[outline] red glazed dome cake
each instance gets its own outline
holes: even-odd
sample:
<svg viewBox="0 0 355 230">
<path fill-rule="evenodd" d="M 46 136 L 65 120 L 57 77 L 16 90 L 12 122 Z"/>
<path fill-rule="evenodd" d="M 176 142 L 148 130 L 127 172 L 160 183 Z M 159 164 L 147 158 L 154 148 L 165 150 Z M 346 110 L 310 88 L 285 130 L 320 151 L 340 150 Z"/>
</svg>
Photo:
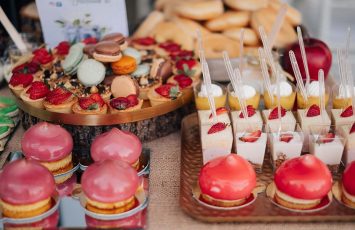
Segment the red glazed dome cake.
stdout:
<svg viewBox="0 0 355 230">
<path fill-rule="evenodd" d="M 353 161 L 347 166 L 343 174 L 342 181 L 342 187 L 343 185 L 342 192 L 342 201 L 347 205 L 353 208 L 355 208 L 355 161 Z"/>
<path fill-rule="evenodd" d="M 199 177 L 199 184 L 201 191 L 201 198 L 208 203 L 215 206 L 227 207 L 238 206 L 244 204 L 251 194 L 256 185 L 256 175 L 254 170 L 250 163 L 236 154 L 229 154 L 229 155 L 216 158 L 206 163 L 201 169 Z"/>
<path fill-rule="evenodd" d="M 6 165 L 0 175 L 0 203 L 2 210 L 3 216 L 13 218 L 27 218 L 39 215 L 49 210 L 52 206 L 52 200 L 51 198 L 55 191 L 55 185 L 53 176 L 45 167 L 32 160 L 21 159 L 12 162 Z"/>
</svg>

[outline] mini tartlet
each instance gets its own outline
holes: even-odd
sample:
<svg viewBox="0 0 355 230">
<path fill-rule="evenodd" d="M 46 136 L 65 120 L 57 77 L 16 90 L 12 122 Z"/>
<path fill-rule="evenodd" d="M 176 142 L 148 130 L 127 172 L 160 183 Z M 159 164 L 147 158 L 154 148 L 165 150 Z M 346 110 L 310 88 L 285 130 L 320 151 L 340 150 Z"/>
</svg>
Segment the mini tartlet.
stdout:
<svg viewBox="0 0 355 230">
<path fill-rule="evenodd" d="M 81 180 L 83 192 L 85 196 L 86 204 L 86 209 L 92 212 L 102 214 L 116 214 L 126 212 L 134 208 L 138 202 L 135 197 L 135 194 L 139 186 L 139 179 L 136 171 L 127 163 L 123 161 L 117 161 L 108 160 L 104 161 L 96 162 L 87 168 L 82 176 L 82 180 Z"/>
<path fill-rule="evenodd" d="M 49 92 L 50 91 L 48 86 L 43 82 L 37 81 L 33 81 L 35 82 L 32 82 L 30 86 L 29 86 L 24 90 L 22 92 L 20 96 L 23 101 L 28 104 L 36 108 L 38 108 L 43 109 L 44 107 L 43 103 L 45 99 L 45 98 Z"/>
<path fill-rule="evenodd" d="M 171 84 L 168 83 L 151 89 L 150 89 L 148 93 L 148 97 L 150 101 L 151 106 L 156 106 L 176 99 L 181 96 L 181 92 L 178 86 Z"/>
<path fill-rule="evenodd" d="M 354 161 L 348 165 L 345 170 L 342 177 L 342 201 L 348 206 L 352 208 L 355 208 L 355 182 L 354 178 L 355 174 L 355 161 Z"/>
<path fill-rule="evenodd" d="M 102 134 L 96 137 L 92 143 L 90 151 L 92 159 L 96 162 L 106 160 L 121 160 L 126 162 L 130 164 L 134 168 L 138 171 L 139 165 L 139 158 L 141 154 L 142 150 L 142 146 L 141 142 L 137 136 L 127 131 L 122 131 L 116 128 L 114 128 L 109 131 Z"/>
<path fill-rule="evenodd" d="M 48 93 L 43 103 L 43 107 L 44 106 L 46 110 L 53 112 L 64 113 L 72 113 L 72 107 L 78 100 L 79 99 L 75 96 L 69 91 L 61 87 L 57 87 Z"/>
<path fill-rule="evenodd" d="M 230 154 L 228 155 L 219 157 L 212 160 L 205 164 L 202 168 L 199 175 L 199 186 L 201 191 L 201 195 L 200 199 L 214 206 L 227 207 L 239 206 L 245 203 L 247 199 L 251 196 L 253 190 L 256 186 L 256 175 L 254 170 L 250 163 L 243 158 L 235 154 Z"/>
<path fill-rule="evenodd" d="M 106 114 L 107 112 L 108 107 L 107 105 L 100 95 L 101 94 L 95 93 L 87 97 L 83 97 L 79 98 L 77 102 L 72 106 L 72 109 L 73 113 L 80 114 L 92 115 L 97 114 Z"/>
<path fill-rule="evenodd" d="M 305 210 L 312 209 L 318 206 L 331 190 L 332 184 L 332 176 L 327 166 L 323 162 L 313 155 L 308 154 L 285 161 L 277 170 L 274 176 L 275 192 L 273 199 L 279 204 L 287 208 L 298 210 Z"/>
<path fill-rule="evenodd" d="M 55 192 L 55 185 L 53 176 L 45 167 L 32 160 L 21 159 L 11 162 L 5 166 L 0 176 L 0 204 L 3 216 L 13 218 L 28 218 L 37 216 L 49 210 L 52 206 L 52 197 Z"/>
<path fill-rule="evenodd" d="M 63 128 L 58 125 L 54 125 L 46 122 L 40 122 L 30 128 L 24 133 L 23 138 L 21 142 L 22 151 L 26 158 L 37 161 L 46 167 L 54 175 L 56 175 L 67 172 L 73 168 L 72 156 L 73 144 L 73 140 L 71 134 Z M 57 181 L 57 183 L 63 182 L 72 175 L 68 175 L 68 177 L 62 178 L 61 177 L 61 181 Z"/>
<path fill-rule="evenodd" d="M 13 92 L 16 96 L 20 97 L 22 91 L 32 83 L 34 79 L 33 75 L 28 73 L 13 73 L 9 83 L 9 87 Z"/>
</svg>

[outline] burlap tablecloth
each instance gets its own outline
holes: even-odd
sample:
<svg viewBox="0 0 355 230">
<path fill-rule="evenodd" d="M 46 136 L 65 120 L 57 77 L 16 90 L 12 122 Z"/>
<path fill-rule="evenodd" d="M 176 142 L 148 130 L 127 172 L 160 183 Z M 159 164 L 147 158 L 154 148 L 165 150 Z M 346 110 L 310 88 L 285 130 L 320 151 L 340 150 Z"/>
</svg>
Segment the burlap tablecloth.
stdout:
<svg viewBox="0 0 355 230">
<path fill-rule="evenodd" d="M 268 229 L 272 230 L 279 229 L 294 229 L 301 230 L 308 229 L 313 230 L 336 229 L 342 230 L 349 229 L 355 229 L 355 223 L 324 223 L 296 224 L 283 223 L 275 224 L 262 223 L 256 224 L 252 223 L 242 224 L 213 224 L 198 222 L 182 212 L 179 206 L 180 174 L 180 133 L 178 132 L 148 143 L 144 144 L 151 149 L 151 155 L 150 194 L 150 202 L 148 208 L 148 225 L 149 229 L 192 229 L 196 230 L 201 229 L 219 229 L 223 230 L 232 229 L 240 229 L 255 230 Z M 0 165 L 2 165 L 9 152 L 20 149 L 20 141 L 24 130 L 20 125 L 15 134 L 0 157 Z M 0 90 L 0 95 L 10 95 L 9 91 L 4 88 Z"/>
</svg>

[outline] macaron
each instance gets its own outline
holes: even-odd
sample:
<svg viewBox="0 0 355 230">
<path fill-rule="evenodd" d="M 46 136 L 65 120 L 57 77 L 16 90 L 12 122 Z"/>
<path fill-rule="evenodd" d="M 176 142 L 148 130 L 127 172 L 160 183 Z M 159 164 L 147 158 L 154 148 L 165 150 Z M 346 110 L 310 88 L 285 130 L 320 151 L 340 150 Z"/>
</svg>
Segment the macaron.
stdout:
<svg viewBox="0 0 355 230">
<path fill-rule="evenodd" d="M 17 115 L 19 111 L 15 100 L 11 99 L 13 98 L 3 97 L 1 95 L 0 100 L 0 115 L 4 115 L 8 116 L 13 117 Z"/>
<path fill-rule="evenodd" d="M 66 74 L 71 75 L 75 74 L 79 65 L 83 59 L 84 58 L 83 47 L 84 49 L 84 44 L 82 43 L 78 43 L 70 47 L 68 55 L 66 57 L 62 63 L 62 66 Z"/>
<path fill-rule="evenodd" d="M 78 68 L 77 72 L 77 76 L 80 82 L 84 85 L 88 87 L 93 86 L 95 86 L 99 84 L 103 81 L 105 76 L 106 70 L 105 66 L 100 62 L 99 62 L 94 59 L 88 59 L 84 61 L 83 61 Z"/>
<path fill-rule="evenodd" d="M 138 95 L 139 93 L 139 88 L 138 84 L 134 78 L 133 80 L 130 76 L 126 75 L 122 75 L 124 76 L 117 76 L 112 80 L 111 87 L 112 94 L 114 98 L 121 97 L 126 97 L 132 94 Z"/>
<path fill-rule="evenodd" d="M 44 166 L 32 160 L 21 159 L 11 162 L 4 167 L 2 172 L 0 175 L 0 203 L 2 210 L 2 214 L 7 217 L 14 218 L 25 218 L 37 216 L 45 212 L 51 208 L 53 202 L 51 198 L 54 194 L 55 190 L 55 185 L 53 176 Z"/>
<path fill-rule="evenodd" d="M 110 41 L 103 41 L 96 44 L 95 49 L 93 55 L 94 59 L 101 62 L 115 62 L 121 59 L 122 57 L 122 55 L 120 47 L 116 42 Z"/>
<path fill-rule="evenodd" d="M 140 77 L 149 75 L 150 71 L 150 65 L 146 63 L 138 65 L 136 70 L 131 74 L 132 76 L 137 78 Z"/>
<path fill-rule="evenodd" d="M 2 126 L 9 127 L 14 127 L 15 125 L 13 119 L 8 116 L 4 115 L 0 115 L 0 127 L 4 127 Z"/>
<path fill-rule="evenodd" d="M 136 61 L 135 58 L 134 58 L 130 56 L 123 56 L 120 60 L 111 63 L 111 67 L 114 73 L 118 75 L 122 75 L 129 74 L 135 71 L 137 67 Z"/>
<path fill-rule="evenodd" d="M 133 57 L 136 61 L 136 62 L 138 66 L 141 62 L 142 55 L 141 54 L 138 50 L 131 47 L 126 48 L 123 52 L 123 53 L 126 57 L 127 56 Z"/>
<path fill-rule="evenodd" d="M 127 43 L 126 38 L 123 34 L 119 33 L 111 33 L 106 35 L 100 40 L 103 41 L 111 41 L 115 42 L 119 45 L 121 50 L 125 50 L 128 46 L 128 41 Z"/>
<path fill-rule="evenodd" d="M 83 49 L 84 54 L 86 54 L 89 58 L 93 58 L 93 54 L 95 50 L 95 45 L 93 44 L 87 44 Z"/>
</svg>

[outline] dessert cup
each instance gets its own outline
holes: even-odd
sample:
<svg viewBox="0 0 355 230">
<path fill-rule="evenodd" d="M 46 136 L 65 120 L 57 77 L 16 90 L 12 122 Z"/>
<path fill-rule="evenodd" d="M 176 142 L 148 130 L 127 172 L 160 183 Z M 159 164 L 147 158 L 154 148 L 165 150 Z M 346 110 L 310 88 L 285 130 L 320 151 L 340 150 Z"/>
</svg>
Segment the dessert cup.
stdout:
<svg viewBox="0 0 355 230">
<path fill-rule="evenodd" d="M 213 121 L 212 114 L 211 110 L 198 110 L 197 113 L 198 113 L 199 121 L 200 125 L 204 125 L 213 124 Z M 224 111 L 223 113 L 217 112 L 221 110 L 221 108 L 217 109 L 216 108 L 217 118 L 218 122 L 229 123 L 230 123 L 230 119 L 228 114 L 228 110 L 227 110 L 223 107 L 222 107 Z"/>
<path fill-rule="evenodd" d="M 281 106 L 287 110 L 291 110 L 293 109 L 296 97 L 296 87 L 292 84 L 288 82 L 287 82 L 292 88 L 292 93 L 286 96 L 280 96 L 280 102 Z M 266 89 L 264 89 L 264 93 L 263 95 L 265 106 L 268 109 L 272 109 L 276 107 L 277 105 L 277 97 L 275 93 L 276 91 L 274 93 L 273 97 L 273 101 L 272 103 L 271 98 Z M 279 90 L 282 91 L 282 88 Z"/>
<path fill-rule="evenodd" d="M 345 88 L 341 85 L 336 85 L 332 87 L 332 95 L 333 109 L 344 109 L 351 105 L 352 104 L 351 97 L 349 93 L 350 90 L 346 90 L 346 91 L 342 88 Z M 350 87 L 348 88 L 350 89 Z"/>
<path fill-rule="evenodd" d="M 331 112 L 331 116 L 332 124 L 334 124 L 337 130 L 339 130 L 341 126 L 346 125 L 350 125 L 354 123 L 355 121 L 355 116 L 350 114 L 346 115 L 344 113 L 347 108 L 343 108 L 345 109 L 332 109 Z"/>
<path fill-rule="evenodd" d="M 327 125 L 315 125 L 310 127 L 309 144 L 309 152 L 325 163 L 329 168 L 331 172 L 336 173 L 338 172 L 339 165 L 340 165 L 343 153 L 345 142 L 345 140 L 341 133 L 336 131 L 335 126 L 331 125 L 330 127 Z"/>
<path fill-rule="evenodd" d="M 263 118 L 266 125 L 266 127 L 265 127 L 267 132 L 274 132 L 274 133 L 278 132 L 280 127 L 280 123 L 278 118 L 274 119 L 269 119 L 270 113 L 274 110 L 263 110 L 262 113 Z M 294 130 L 296 126 L 296 120 L 292 112 L 290 111 L 286 111 L 284 116 L 282 116 L 281 121 L 282 122 L 281 131 L 294 131 Z"/>
<path fill-rule="evenodd" d="M 302 95 L 297 88 L 297 108 L 300 109 L 305 109 L 309 107 L 311 105 L 315 104 L 319 106 L 320 102 L 320 97 L 318 96 L 308 96 L 308 103 L 306 103 L 306 102 Z M 325 86 L 325 103 L 326 107 L 327 107 L 329 100 L 331 92 L 329 87 L 327 86 Z M 319 93 L 318 94 L 319 96 Z"/>
<path fill-rule="evenodd" d="M 249 83 L 247 84 L 243 85 L 252 87 L 256 91 L 254 95 L 252 93 L 254 92 L 251 92 L 251 95 L 250 96 L 246 95 L 248 94 L 248 92 L 246 93 L 244 88 L 243 86 L 244 91 L 244 94 L 246 98 L 245 103 L 246 101 L 246 105 L 252 105 L 254 109 L 258 109 L 260 100 L 260 91 L 259 87 L 256 86 L 256 84 L 253 85 Z M 241 110 L 241 109 L 238 98 L 237 98 L 235 94 L 232 86 L 230 82 L 227 87 L 228 95 L 228 103 L 231 110 Z"/>
<path fill-rule="evenodd" d="M 196 85 L 194 88 L 194 92 L 195 102 L 197 110 L 209 110 L 210 108 L 207 96 L 203 95 L 201 97 L 201 93 L 200 93 L 203 82 L 200 82 L 202 83 Z M 212 82 L 213 85 L 215 85 L 219 86 L 222 90 L 222 94 L 214 97 L 215 103 L 216 108 L 223 107 L 224 107 L 226 103 L 227 95 L 226 89 L 223 85 L 216 83 Z"/>
<path fill-rule="evenodd" d="M 244 116 L 241 117 L 242 112 L 240 111 L 232 111 L 231 113 L 232 125 L 233 125 L 234 137 L 236 132 L 242 132 L 247 129 L 250 128 L 254 130 L 262 129 L 263 124 L 263 120 L 261 114 L 259 110 L 255 110 L 255 114 L 251 115 L 253 116 L 248 116 L 248 120 L 243 117 Z"/>
<path fill-rule="evenodd" d="M 297 123 L 295 128 L 289 130 L 285 129 L 280 132 L 270 132 L 268 133 L 270 153 L 271 157 L 272 164 L 274 169 L 276 169 L 285 161 L 297 157 L 301 155 L 304 140 L 304 136 L 300 127 Z M 286 127 L 290 127 L 288 124 Z"/>
</svg>

